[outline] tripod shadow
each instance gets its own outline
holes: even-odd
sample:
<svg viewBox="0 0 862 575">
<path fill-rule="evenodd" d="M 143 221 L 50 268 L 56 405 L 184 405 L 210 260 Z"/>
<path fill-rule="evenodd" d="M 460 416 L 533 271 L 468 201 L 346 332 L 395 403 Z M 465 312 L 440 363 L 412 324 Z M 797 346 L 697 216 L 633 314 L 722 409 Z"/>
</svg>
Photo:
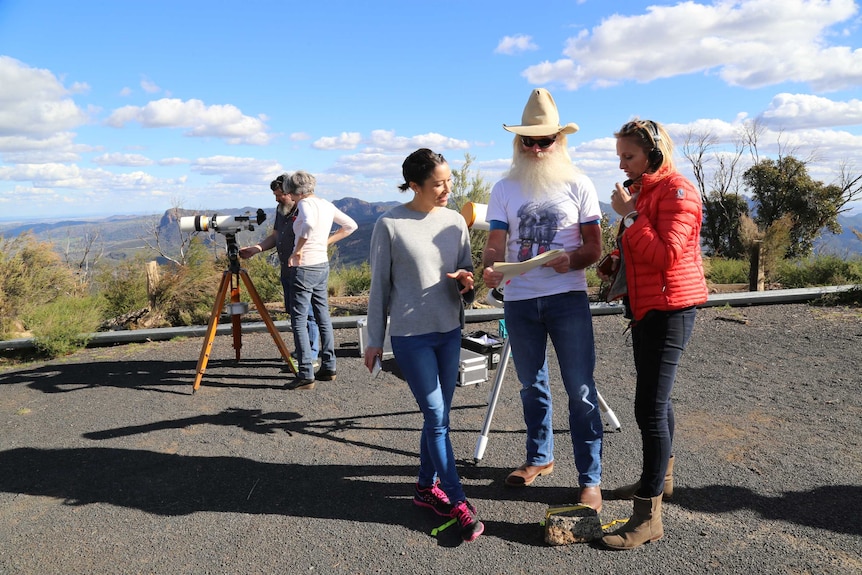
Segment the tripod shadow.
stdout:
<svg viewBox="0 0 862 575">
<path fill-rule="evenodd" d="M 45 393 L 66 393 L 89 389 L 104 387 L 186 395 L 191 392 L 190 378 L 189 373 L 193 373 L 193 365 L 188 362 L 164 361 L 99 361 L 101 362 L 74 364 L 48 364 L 27 370 L 20 370 L 3 376 L 0 381 L 4 385 L 23 384 L 32 389 Z"/>
<path fill-rule="evenodd" d="M 5 385 L 23 384 L 32 389 L 45 393 L 65 393 L 105 387 L 182 395 L 192 395 L 192 382 L 194 378 L 194 363 L 187 361 L 101 361 L 82 364 L 43 365 L 29 370 L 20 370 L 0 378 L 0 384 Z M 202 386 L 251 389 L 282 389 L 286 380 L 285 373 L 274 373 L 270 370 L 286 365 L 280 358 L 264 359 L 237 360 L 210 360 L 208 370 L 220 370 L 215 374 L 204 374 Z M 250 367 L 261 370 L 252 377 L 248 374 Z M 236 373 L 230 372 L 235 367 Z"/>
</svg>

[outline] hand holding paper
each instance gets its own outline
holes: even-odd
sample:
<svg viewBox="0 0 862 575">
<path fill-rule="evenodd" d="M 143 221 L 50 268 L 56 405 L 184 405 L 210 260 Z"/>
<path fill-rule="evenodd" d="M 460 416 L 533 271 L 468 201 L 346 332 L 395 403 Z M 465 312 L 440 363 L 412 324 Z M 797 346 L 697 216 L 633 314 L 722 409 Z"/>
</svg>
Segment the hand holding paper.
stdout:
<svg viewBox="0 0 862 575">
<path fill-rule="evenodd" d="M 530 270 L 550 262 L 566 253 L 561 249 L 555 249 L 543 253 L 523 262 L 495 262 L 493 266 L 494 270 L 504 275 L 501 285 L 504 284 L 514 277 L 525 273 Z"/>
</svg>

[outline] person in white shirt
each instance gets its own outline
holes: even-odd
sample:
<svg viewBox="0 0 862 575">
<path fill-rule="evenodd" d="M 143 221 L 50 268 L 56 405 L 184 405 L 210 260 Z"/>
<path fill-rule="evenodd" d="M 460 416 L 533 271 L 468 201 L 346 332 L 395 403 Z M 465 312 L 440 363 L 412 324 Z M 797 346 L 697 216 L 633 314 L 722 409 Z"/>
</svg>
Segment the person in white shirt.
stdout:
<svg viewBox="0 0 862 575">
<path fill-rule="evenodd" d="M 328 201 L 315 195 L 316 178 L 311 174 L 303 171 L 298 171 L 285 178 L 283 188 L 298 205 L 298 213 L 293 225 L 296 241 L 288 261 L 293 291 L 293 303 L 290 311 L 292 328 L 299 367 L 295 379 L 287 384 L 288 389 L 312 389 L 316 381 L 333 381 L 336 377 L 336 361 L 333 330 L 328 305 L 328 288 L 329 266 L 327 247 L 353 233 L 358 227 L 355 221 Z M 320 334 L 320 370 L 315 374 L 313 370 L 313 356 L 309 340 L 307 322 L 310 309 L 314 314 Z M 330 233 L 334 222 L 339 227 L 334 233 Z"/>
<path fill-rule="evenodd" d="M 500 287 L 505 275 L 493 267 L 498 262 L 523 262 L 558 248 L 566 253 L 509 280 L 504 287 L 504 313 L 513 359 L 522 388 L 520 392 L 526 429 L 526 461 L 506 477 L 505 485 L 516 488 L 531 485 L 537 477 L 551 473 L 554 467 L 553 407 L 547 356 L 549 338 L 556 352 L 562 383 L 568 395 L 568 420 L 578 478 L 578 502 L 601 512 L 601 463 L 603 430 L 594 378 L 595 354 L 592 321 L 584 269 L 598 260 L 601 254 L 600 207 L 593 182 L 573 165 L 568 153 L 566 136 L 579 130 L 575 123 L 560 125 L 556 104 L 547 89 L 534 89 L 523 112 L 521 125 L 503 127 L 514 134 L 512 169 L 492 189 L 486 216 L 490 229 L 483 257 L 483 278 L 488 288 Z"/>
</svg>

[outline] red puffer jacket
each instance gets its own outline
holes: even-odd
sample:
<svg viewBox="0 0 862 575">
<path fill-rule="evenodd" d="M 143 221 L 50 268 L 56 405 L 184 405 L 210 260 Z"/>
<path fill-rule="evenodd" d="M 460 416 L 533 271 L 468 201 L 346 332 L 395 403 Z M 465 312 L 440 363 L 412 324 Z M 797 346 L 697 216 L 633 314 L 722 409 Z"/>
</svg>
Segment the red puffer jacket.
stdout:
<svg viewBox="0 0 862 575">
<path fill-rule="evenodd" d="M 699 193 L 685 177 L 673 170 L 666 168 L 652 174 L 644 174 L 641 180 L 641 188 L 636 200 L 637 220 L 625 230 L 621 238 L 624 257 L 629 302 L 634 320 L 638 321 L 650 310 L 670 311 L 704 303 L 709 297 L 703 270 L 700 246 L 700 233 L 702 221 L 702 205 Z"/>
</svg>

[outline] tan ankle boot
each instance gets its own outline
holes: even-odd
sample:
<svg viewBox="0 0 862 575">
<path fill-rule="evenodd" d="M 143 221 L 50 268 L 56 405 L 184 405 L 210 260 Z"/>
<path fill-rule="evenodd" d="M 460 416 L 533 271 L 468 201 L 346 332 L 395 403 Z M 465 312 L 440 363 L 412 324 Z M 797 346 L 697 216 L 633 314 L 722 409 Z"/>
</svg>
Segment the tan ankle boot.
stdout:
<svg viewBox="0 0 862 575">
<path fill-rule="evenodd" d="M 611 498 L 619 500 L 631 500 L 640 487 L 640 480 L 635 483 L 621 487 L 611 491 Z M 669 459 L 665 479 L 663 498 L 664 502 L 672 499 L 673 493 L 673 474 L 674 458 L 672 455 Z"/>
<path fill-rule="evenodd" d="M 638 547 L 646 543 L 660 539 L 663 535 L 663 528 L 661 514 L 662 495 L 649 498 L 644 498 L 633 496 L 633 513 L 624 526 L 611 534 L 602 537 L 602 541 L 606 547 L 618 550 L 626 550 Z"/>
</svg>

